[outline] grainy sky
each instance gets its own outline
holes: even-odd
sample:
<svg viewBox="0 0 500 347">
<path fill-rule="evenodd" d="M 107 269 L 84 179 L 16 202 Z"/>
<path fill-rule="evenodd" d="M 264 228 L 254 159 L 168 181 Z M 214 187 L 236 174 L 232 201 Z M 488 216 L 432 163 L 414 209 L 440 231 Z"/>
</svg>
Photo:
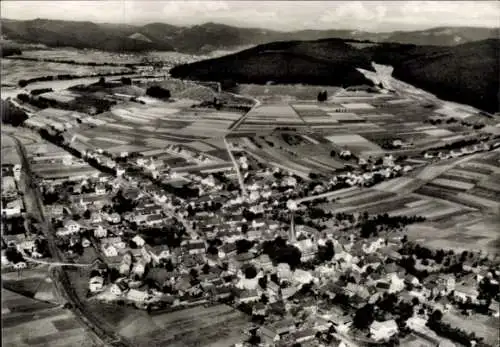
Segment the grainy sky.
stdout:
<svg viewBox="0 0 500 347">
<path fill-rule="evenodd" d="M 439 26 L 477 26 L 500 27 L 500 2 L 494 1 L 233 1 L 202 1 L 188 0 L 184 1 L 138 0 L 106 1 L 11 1 L 3 0 L 1 4 L 1 18 L 18 19 L 31 19 L 40 18 L 117 23 L 140 24 L 158 22 L 180 25 L 194 25 L 209 22 L 214 22 L 243 27 L 258 27 L 286 31 L 308 29 L 343 29 L 381 31 L 422 29 Z"/>
</svg>

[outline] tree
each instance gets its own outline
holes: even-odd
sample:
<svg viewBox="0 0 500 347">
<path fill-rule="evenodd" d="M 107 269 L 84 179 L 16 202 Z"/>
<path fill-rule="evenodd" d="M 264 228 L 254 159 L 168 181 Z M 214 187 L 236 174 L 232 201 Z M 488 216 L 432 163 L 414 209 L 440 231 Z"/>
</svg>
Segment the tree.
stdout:
<svg viewBox="0 0 500 347">
<path fill-rule="evenodd" d="M 210 245 L 207 249 L 207 253 L 211 255 L 218 255 L 218 251 L 217 247 L 213 246 L 215 245 Z"/>
<path fill-rule="evenodd" d="M 319 102 L 323 102 L 327 100 L 327 92 L 326 90 L 318 93 L 317 99 Z"/>
<path fill-rule="evenodd" d="M 170 91 L 159 86 L 150 86 L 146 91 L 146 95 L 156 98 L 161 99 L 168 99 L 172 96 L 171 95 Z"/>
<path fill-rule="evenodd" d="M 266 275 L 264 276 L 259 278 L 258 281 L 259 286 L 264 290 L 268 289 L 267 288 L 267 277 Z"/>
<path fill-rule="evenodd" d="M 353 325 L 357 328 L 362 330 L 366 329 L 373 323 L 374 319 L 374 310 L 373 305 L 367 304 L 366 305 L 357 310 L 353 319 Z"/>
<path fill-rule="evenodd" d="M 238 239 L 235 244 L 237 249 L 237 253 L 239 254 L 244 253 L 248 251 L 252 248 L 254 243 L 245 239 Z"/>
<path fill-rule="evenodd" d="M 98 84 L 103 85 L 107 82 L 106 81 L 104 77 L 100 77 L 98 83 Z"/>
<path fill-rule="evenodd" d="M 206 262 L 202 268 L 202 271 L 204 274 L 208 274 L 210 271 L 210 267 Z"/>
<path fill-rule="evenodd" d="M 192 268 L 194 269 L 191 269 L 189 273 L 192 278 L 195 279 L 198 277 L 198 273 L 196 269 Z"/>
<path fill-rule="evenodd" d="M 429 318 L 429 321 L 436 322 L 442 321 L 441 320 L 443 316 L 443 313 L 439 310 L 434 310 L 436 311 L 433 311 Z"/>
<path fill-rule="evenodd" d="M 90 209 L 89 211 L 88 209 L 83 213 L 83 217 L 86 219 L 90 219 L 91 215 Z"/>
<path fill-rule="evenodd" d="M 256 269 L 253 265 L 248 265 L 244 270 L 245 278 L 250 279 L 255 278 L 257 274 L 257 270 Z"/>
<path fill-rule="evenodd" d="M 132 81 L 131 78 L 127 77 L 122 77 L 121 79 L 121 83 L 125 85 L 132 85 Z"/>
<path fill-rule="evenodd" d="M 335 150 L 331 150 L 330 155 L 331 157 L 335 157 L 336 155 L 336 151 Z"/>
</svg>

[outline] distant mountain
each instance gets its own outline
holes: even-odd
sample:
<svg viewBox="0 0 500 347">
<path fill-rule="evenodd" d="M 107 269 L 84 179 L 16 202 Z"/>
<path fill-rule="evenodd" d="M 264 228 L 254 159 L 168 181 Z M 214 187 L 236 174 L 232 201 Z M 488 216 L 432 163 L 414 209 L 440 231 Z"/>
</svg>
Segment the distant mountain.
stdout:
<svg viewBox="0 0 500 347">
<path fill-rule="evenodd" d="M 465 103 L 490 112 L 499 112 L 499 75 L 500 39 L 491 39 L 454 46 L 421 46 L 405 44 L 389 43 L 360 45 L 352 40 L 330 39 L 313 41 L 300 41 L 278 42 L 260 45 L 244 51 L 222 57 L 174 67 L 170 72 L 173 77 L 221 81 L 229 80 L 241 83 L 254 83 L 263 84 L 271 81 L 279 83 L 300 83 L 320 85 L 344 85 L 371 84 L 355 68 L 361 68 L 372 70 L 371 62 L 394 66 L 394 77 L 435 94 L 443 99 Z"/>
<path fill-rule="evenodd" d="M 222 24 L 210 23 L 188 27 L 183 27 L 160 23 L 153 23 L 142 26 L 137 26 L 122 24 L 98 24 L 90 22 L 79 22 L 41 19 L 22 21 L 2 19 L 2 34 L 10 39 L 33 43 L 41 43 L 51 47 L 66 46 L 81 48 L 91 48 L 114 51 L 119 50 L 141 51 L 146 50 L 174 50 L 185 53 L 207 53 L 214 50 L 229 50 L 242 46 L 255 45 L 277 41 L 306 40 L 314 40 L 330 38 L 365 40 L 376 42 L 388 42 L 424 45 L 452 46 L 465 43 L 493 38 L 499 38 L 499 29 L 462 27 L 443 27 L 411 32 L 399 31 L 384 33 L 373 33 L 364 31 L 342 30 L 305 30 L 290 32 L 284 32 L 255 28 L 240 28 Z M 140 40 L 136 38 L 141 33 Z"/>
<path fill-rule="evenodd" d="M 151 42 L 136 39 L 128 37 L 138 30 L 125 26 L 120 26 L 100 25 L 90 22 L 78 22 L 36 19 L 37 20 L 23 21 L 2 20 L 2 35 L 11 40 L 15 40 L 32 43 L 40 43 L 52 47 L 68 46 L 68 47 L 97 49 L 109 51 L 134 51 L 157 50 L 173 50 L 172 46 L 165 42 L 151 40 Z"/>
</svg>

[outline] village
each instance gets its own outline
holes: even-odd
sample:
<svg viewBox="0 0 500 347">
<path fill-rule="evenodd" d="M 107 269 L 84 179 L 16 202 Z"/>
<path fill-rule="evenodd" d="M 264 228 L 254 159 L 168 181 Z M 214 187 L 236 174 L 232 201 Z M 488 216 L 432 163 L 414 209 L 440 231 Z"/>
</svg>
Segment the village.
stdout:
<svg viewBox="0 0 500 347">
<path fill-rule="evenodd" d="M 197 194 L 167 194 L 161 187 L 162 182 L 177 177 L 167 167 L 159 174 L 155 160 L 122 153 L 115 155 L 99 150 L 84 152 L 79 160 L 66 152 L 47 158 L 35 157 L 37 165 L 60 162 L 70 166 L 81 162 L 103 167 L 105 172 L 94 169 L 90 175 L 38 180 L 45 211 L 55 233 L 57 246 L 70 262 L 94 261 L 86 274 L 87 299 L 122 305 L 130 305 L 149 311 L 172 311 L 224 302 L 251 316 L 255 327 L 247 331 L 249 338 L 241 343 L 288 346 L 347 345 L 353 343 L 417 343 L 441 347 L 448 339 L 462 345 L 494 345 L 469 326 L 455 327 L 456 322 L 467 317 L 498 318 L 499 271 L 497 258 L 482 252 L 428 249 L 408 240 L 402 233 L 408 225 L 426 219 L 418 216 L 369 215 L 365 213 L 331 213 L 319 207 L 330 197 L 330 192 L 348 192 L 354 188 L 364 187 L 411 172 L 415 168 L 398 164 L 389 154 L 377 165 L 364 162 L 354 171 L 332 176 L 325 180 L 312 176 L 310 181 L 276 168 L 269 168 L 239 152 L 237 162 L 248 195 L 243 196 L 235 172 L 225 168 L 209 173 L 189 173 L 186 177 L 192 182 L 188 189 Z M 27 266 L 24 259 L 39 259 L 47 256 L 40 237 L 31 239 L 4 237 L 3 264 L 13 263 L 18 270 Z M 2 198 L 13 199 L 17 195 L 15 185 L 20 170 L 19 166 L 5 167 Z M 10 220 L 21 213 L 10 205 L 1 211 Z M 484 150 L 475 146 L 471 151 Z"/>
</svg>

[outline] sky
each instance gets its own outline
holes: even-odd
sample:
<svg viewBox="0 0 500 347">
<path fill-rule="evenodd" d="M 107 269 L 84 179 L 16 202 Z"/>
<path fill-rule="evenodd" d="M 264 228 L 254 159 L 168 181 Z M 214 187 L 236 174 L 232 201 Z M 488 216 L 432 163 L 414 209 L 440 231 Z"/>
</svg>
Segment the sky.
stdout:
<svg viewBox="0 0 500 347">
<path fill-rule="evenodd" d="M 213 22 L 243 27 L 255 27 L 285 31 L 309 29 L 339 29 L 376 31 L 415 30 L 441 26 L 477 26 L 500 27 L 500 2 L 494 1 L 233 1 L 206 1 L 187 0 L 183 1 L 139 0 L 105 1 L 35 1 L 2 0 L 1 5 L 1 17 L 11 19 L 32 19 L 39 18 L 81 21 L 91 21 L 99 23 L 114 23 L 143 24 L 157 22 L 186 26 Z"/>
</svg>

